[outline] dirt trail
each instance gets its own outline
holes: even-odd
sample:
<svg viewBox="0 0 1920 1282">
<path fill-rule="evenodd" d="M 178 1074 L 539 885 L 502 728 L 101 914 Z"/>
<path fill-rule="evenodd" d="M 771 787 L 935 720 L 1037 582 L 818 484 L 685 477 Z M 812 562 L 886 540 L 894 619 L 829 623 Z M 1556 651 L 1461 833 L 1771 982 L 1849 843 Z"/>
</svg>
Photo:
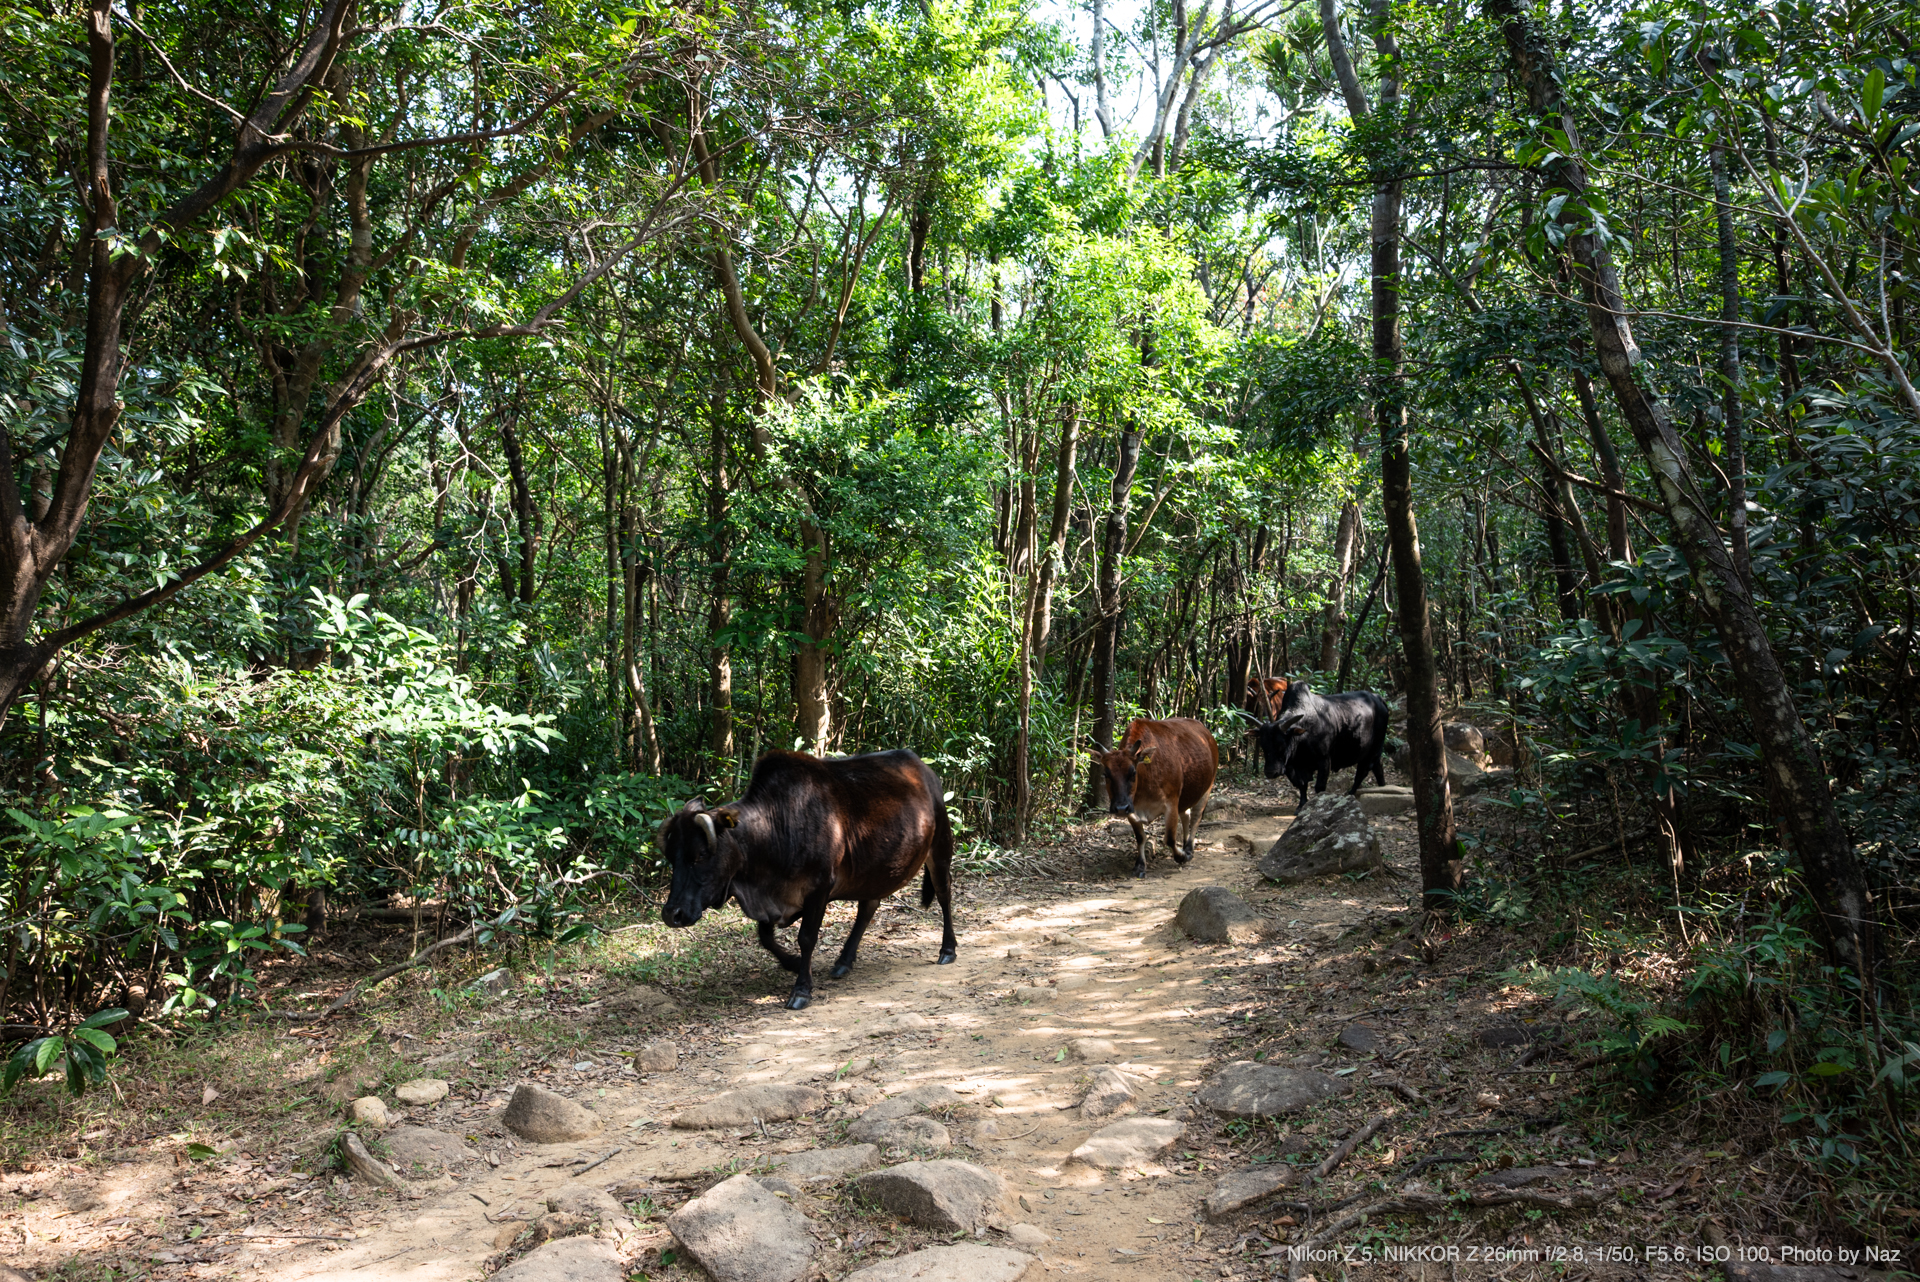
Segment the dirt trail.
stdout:
<svg viewBox="0 0 1920 1282">
<path fill-rule="evenodd" d="M 1220 963 L 1258 963 L 1245 949 L 1196 946 L 1171 927 L 1178 901 L 1194 887 L 1216 883 L 1251 894 L 1253 844 L 1282 832 L 1290 808 L 1268 801 L 1221 805 L 1203 829 L 1195 860 L 1182 868 L 1159 854 L 1145 882 L 1117 877 L 1109 888 L 1062 887 L 961 919 L 961 957 L 949 968 L 930 965 L 938 943 L 936 915 L 892 912 L 875 931 L 852 977 L 819 986 L 820 999 L 802 1012 L 751 1004 L 739 1017 L 734 1043 L 716 1060 L 624 1082 L 593 1068 L 579 1074 L 579 1096 L 610 1121 L 604 1135 L 573 1145 L 521 1146 L 430 1202 L 393 1204 L 383 1224 L 345 1250 L 282 1253 L 271 1267 L 277 1277 L 315 1282 L 460 1282 L 478 1276 L 504 1235 L 499 1223 L 580 1182 L 607 1187 L 674 1179 L 722 1163 L 835 1144 L 835 1119 L 860 1112 L 855 1102 L 929 1083 L 950 1087 L 965 1100 L 949 1153 L 998 1170 L 1022 1198 L 1023 1218 L 1053 1239 L 1038 1254 L 1058 1271 L 1157 1279 L 1193 1272 L 1180 1258 L 1200 1237 L 1199 1203 L 1216 1178 L 1179 1145 L 1147 1173 L 1122 1179 L 1069 1160 L 1071 1152 L 1110 1118 L 1083 1120 L 1077 1105 L 1097 1062 L 1112 1062 L 1139 1084 L 1136 1115 L 1185 1117 L 1218 1033 L 1209 979 Z M 675 1131 L 665 1124 L 681 1109 L 729 1087 L 763 1081 L 823 1085 L 842 1106 L 759 1133 Z M 1275 901 L 1291 911 L 1289 936 L 1315 925 L 1348 922 L 1400 892 L 1389 884 L 1340 884 Z M 864 1257 L 844 1242 L 815 1260 L 830 1278 Z M 1115 1054 L 1083 1061 L 1069 1047 L 1087 1037 L 1112 1042 Z M 576 1180 L 563 1164 L 598 1157 L 619 1145 L 625 1150 Z M 857 1077 L 834 1075 L 869 1058 L 875 1066 Z M 661 1229 L 648 1246 L 672 1246 Z"/>
<path fill-rule="evenodd" d="M 300 1224 L 298 1205 L 255 1216 L 216 1253 L 142 1252 L 157 1278 L 264 1276 L 296 1282 L 466 1282 L 483 1276 L 551 1194 L 568 1188 L 655 1189 L 659 1207 L 623 1245 L 623 1254 L 654 1278 L 703 1276 L 685 1261 L 663 1268 L 658 1253 L 674 1244 L 662 1225 L 674 1185 L 731 1163 L 735 1170 L 783 1153 L 847 1144 L 845 1124 L 878 1098 L 927 1083 L 952 1088 L 964 1104 L 944 1118 L 955 1146 L 933 1156 L 966 1159 L 999 1171 L 1018 1195 L 1019 1217 L 1051 1239 L 1031 1249 L 1052 1272 L 1125 1280 L 1221 1275 L 1199 1203 L 1233 1161 L 1214 1119 L 1192 1116 L 1192 1096 L 1208 1063 L 1221 1053 L 1223 1010 L 1278 963 L 1307 967 L 1348 924 L 1406 910 L 1402 882 L 1334 880 L 1281 892 L 1261 885 L 1252 861 L 1285 828 L 1291 808 L 1262 793 L 1223 792 L 1201 833 L 1196 858 L 1183 868 L 1157 852 L 1144 882 L 1130 878 L 1131 838 L 1122 824 L 1103 825 L 1112 856 L 1095 871 L 1099 883 L 1017 882 L 1014 899 L 970 904 L 959 916 L 960 960 L 937 968 L 938 914 L 896 902 L 877 920 L 852 977 L 817 983 L 815 1004 L 791 1013 L 770 993 L 736 1007 L 719 1038 L 666 1073 L 635 1073 L 619 1053 L 639 1043 L 619 1019 L 600 1022 L 589 1050 L 539 1076 L 606 1119 L 600 1135 L 572 1145 L 516 1144 L 497 1123 L 506 1090 L 413 1110 L 404 1122 L 461 1134 L 476 1151 L 434 1190 L 411 1197 L 354 1186 L 345 1232 L 337 1219 Z M 1122 1177 L 1069 1160 L 1091 1132 L 1119 1118 L 1084 1119 L 1079 1105 L 1092 1069 L 1115 1064 L 1138 1088 L 1129 1115 L 1188 1121 L 1188 1137 L 1144 1171 Z M 675 1113 L 735 1086 L 764 1082 L 807 1083 L 827 1091 L 828 1109 L 759 1130 L 674 1131 Z M 796 1199 L 821 1238 L 813 1276 L 837 1280 L 853 1268 L 934 1239 L 880 1219 L 857 1224 L 827 1186 Z M 1257 946 L 1197 945 L 1173 929 L 1174 910 L 1189 890 L 1214 883 L 1236 890 L 1277 922 L 1279 934 Z M 170 1171 L 122 1171 L 119 1197 L 93 1197 L 94 1215 L 140 1218 L 141 1202 L 163 1198 Z M 1379 821 L 1394 860 L 1405 869 L 1406 823 Z M 1080 1038 L 1112 1043 L 1083 1057 L 1072 1048 Z M 272 1231 L 313 1233 L 315 1241 L 267 1237 Z M 424 1073 L 455 1077 L 457 1070 L 428 1061 Z M 839 935 L 830 921 L 822 951 L 837 947 Z M 579 1177 L 568 1171 L 614 1153 Z"/>
</svg>

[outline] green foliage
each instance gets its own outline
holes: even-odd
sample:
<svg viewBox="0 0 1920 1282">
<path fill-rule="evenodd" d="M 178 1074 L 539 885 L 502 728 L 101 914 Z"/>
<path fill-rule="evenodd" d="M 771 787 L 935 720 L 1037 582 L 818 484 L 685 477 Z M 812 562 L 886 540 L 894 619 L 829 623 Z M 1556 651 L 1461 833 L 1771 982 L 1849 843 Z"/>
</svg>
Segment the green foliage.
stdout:
<svg viewBox="0 0 1920 1282">
<path fill-rule="evenodd" d="M 59 1065 L 64 1065 L 64 1080 L 70 1094 L 80 1096 L 89 1086 L 104 1083 L 108 1057 L 118 1050 L 116 1039 L 105 1029 L 130 1017 L 126 1010 L 116 1008 L 98 1012 L 74 1026 L 64 1035 L 43 1036 L 24 1043 L 10 1057 L 0 1078 L 0 1094 L 10 1093 L 22 1078 L 44 1075 Z"/>
</svg>

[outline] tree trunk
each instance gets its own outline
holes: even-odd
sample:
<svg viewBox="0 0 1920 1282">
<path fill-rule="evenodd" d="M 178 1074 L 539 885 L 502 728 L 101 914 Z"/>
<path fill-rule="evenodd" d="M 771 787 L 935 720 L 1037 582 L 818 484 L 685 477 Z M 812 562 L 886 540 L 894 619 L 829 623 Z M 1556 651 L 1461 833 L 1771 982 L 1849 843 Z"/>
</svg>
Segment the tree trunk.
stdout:
<svg viewBox="0 0 1920 1282">
<path fill-rule="evenodd" d="M 1351 501 L 1343 505 L 1339 515 L 1335 541 L 1334 562 L 1323 618 L 1318 668 L 1323 673 L 1335 670 L 1345 617 L 1345 600 L 1347 581 L 1351 574 L 1360 514 L 1358 501 Z"/>
<path fill-rule="evenodd" d="M 1103 526 L 1097 573 L 1097 616 L 1092 663 L 1092 699 L 1096 716 L 1091 735 L 1095 744 L 1107 750 L 1113 747 L 1116 730 L 1115 661 L 1121 609 L 1121 564 L 1126 542 L 1131 487 L 1144 435 L 1136 429 L 1123 428 L 1118 438 L 1115 468 L 1110 487 L 1110 500 Z M 1106 801 L 1104 772 L 1096 767 L 1090 771 L 1090 804 L 1102 807 Z"/>
<path fill-rule="evenodd" d="M 1684 444 L 1673 428 L 1665 404 L 1642 385 L 1635 369 L 1643 358 L 1628 322 L 1609 248 L 1580 229 L 1588 180 L 1576 133 L 1564 111 L 1552 44 L 1517 0 L 1486 0 L 1486 11 L 1499 25 L 1531 111 L 1547 126 L 1565 130 L 1565 143 L 1548 174 L 1569 195 L 1560 215 L 1575 262 L 1600 368 L 1659 488 L 1674 540 L 1687 563 L 1698 595 L 1717 628 L 1761 752 L 1770 800 L 1803 869 L 1831 960 L 1855 972 L 1867 992 L 1873 989 L 1876 945 L 1873 906 L 1864 875 L 1833 800 L 1823 763 L 1796 705 L 1790 685 L 1773 652 L 1766 629 L 1692 475 Z"/>
<path fill-rule="evenodd" d="M 1728 520 L 1730 557 L 1748 595 L 1752 590 L 1751 554 L 1749 545 L 1743 420 L 1741 400 L 1742 366 L 1738 325 L 1741 315 L 1738 254 L 1723 147 L 1716 145 L 1710 149 L 1710 170 L 1714 186 L 1719 277 L 1722 295 L 1721 320 L 1729 322 L 1721 328 L 1719 372 L 1722 382 L 1724 468 L 1728 482 Z"/>
<path fill-rule="evenodd" d="M 708 746 L 713 759 L 713 768 L 731 776 L 734 770 L 734 752 L 730 623 L 731 619 L 730 579 L 728 447 L 725 423 L 727 411 L 727 381 L 723 370 L 717 368 L 710 407 L 710 436 L 707 521 L 710 544 L 711 594 L 708 628 L 709 650 L 709 708 L 711 717 Z"/>
</svg>

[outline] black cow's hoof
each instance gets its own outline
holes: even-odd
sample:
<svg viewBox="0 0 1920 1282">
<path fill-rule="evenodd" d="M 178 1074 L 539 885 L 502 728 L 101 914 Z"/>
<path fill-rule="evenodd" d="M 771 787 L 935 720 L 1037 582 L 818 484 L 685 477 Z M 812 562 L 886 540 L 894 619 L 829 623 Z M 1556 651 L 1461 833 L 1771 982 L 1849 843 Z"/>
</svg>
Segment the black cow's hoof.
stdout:
<svg viewBox="0 0 1920 1282">
<path fill-rule="evenodd" d="M 850 974 L 853 966 L 849 963 L 845 964 L 836 964 L 832 969 L 830 973 L 831 977 L 835 979 L 840 979 Z"/>
<path fill-rule="evenodd" d="M 791 995 L 786 1005 L 789 1010 L 800 1010 L 806 1008 L 810 1003 L 811 999 L 810 994 L 802 994 L 796 993 Z"/>
<path fill-rule="evenodd" d="M 1135 869 L 1134 875 L 1136 879 L 1144 880 L 1147 874 L 1146 869 L 1143 865 Z"/>
<path fill-rule="evenodd" d="M 957 960 L 957 953 L 950 951 L 944 951 L 938 957 L 937 964 L 941 965 L 952 964 Z"/>
</svg>

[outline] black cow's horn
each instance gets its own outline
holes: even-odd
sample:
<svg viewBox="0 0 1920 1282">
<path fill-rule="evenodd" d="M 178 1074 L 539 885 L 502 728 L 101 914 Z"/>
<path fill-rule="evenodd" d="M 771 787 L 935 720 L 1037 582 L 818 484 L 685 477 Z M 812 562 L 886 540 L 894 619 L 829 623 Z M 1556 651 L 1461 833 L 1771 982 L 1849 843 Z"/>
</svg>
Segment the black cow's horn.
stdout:
<svg viewBox="0 0 1920 1282">
<path fill-rule="evenodd" d="M 710 813 L 703 811 L 696 813 L 695 818 L 706 834 L 710 847 L 717 848 L 717 835 L 714 821 Z"/>
</svg>

